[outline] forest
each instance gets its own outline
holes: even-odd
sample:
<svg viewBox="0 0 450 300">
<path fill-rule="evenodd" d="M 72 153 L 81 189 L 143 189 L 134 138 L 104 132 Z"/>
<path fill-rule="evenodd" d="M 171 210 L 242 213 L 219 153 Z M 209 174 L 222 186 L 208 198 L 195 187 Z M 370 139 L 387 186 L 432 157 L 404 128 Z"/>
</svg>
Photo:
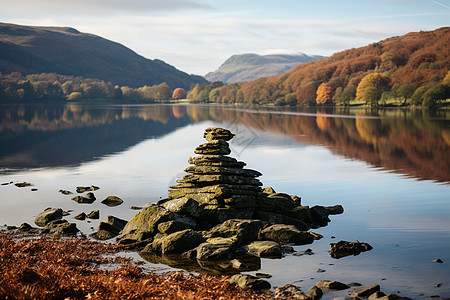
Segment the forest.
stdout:
<svg viewBox="0 0 450 300">
<path fill-rule="evenodd" d="M 258 79 L 250 82 L 224 85 L 219 82 L 197 84 L 193 86 L 187 96 L 190 101 L 197 102 L 245 103 L 260 104 L 291 105 L 341 105 L 366 104 L 371 106 L 402 105 L 421 105 L 427 107 L 448 105 L 446 99 L 450 98 L 450 26 L 433 31 L 410 33 L 400 37 L 394 37 L 360 48 L 352 49 L 337 53 L 328 58 L 303 64 L 282 75 Z"/>
<path fill-rule="evenodd" d="M 132 88 L 125 86 L 114 85 L 110 82 L 106 82 L 102 80 L 49 73 L 23 75 L 17 71 L 9 74 L 4 74 L 0 73 L 0 102 L 32 102 L 55 101 L 76 101 L 106 99 L 128 102 L 152 102 L 173 99 L 179 99 L 187 97 L 184 88 L 177 88 L 172 90 L 166 82 L 152 86 L 145 86 L 137 88 Z"/>
</svg>

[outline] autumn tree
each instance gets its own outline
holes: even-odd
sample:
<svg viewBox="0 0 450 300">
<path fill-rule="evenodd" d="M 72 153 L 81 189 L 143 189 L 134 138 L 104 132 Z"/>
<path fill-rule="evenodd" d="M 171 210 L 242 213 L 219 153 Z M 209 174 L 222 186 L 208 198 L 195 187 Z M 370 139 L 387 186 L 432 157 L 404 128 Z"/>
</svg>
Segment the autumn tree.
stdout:
<svg viewBox="0 0 450 300">
<path fill-rule="evenodd" d="M 364 77 L 359 84 L 356 91 L 356 100 L 363 100 L 367 102 L 373 101 L 373 96 L 375 95 L 374 90 L 380 91 L 375 94 L 379 94 L 381 97 L 381 93 L 389 89 L 390 80 L 389 77 L 382 73 L 378 73 L 370 73 Z M 372 91 L 370 93 L 366 93 L 367 89 Z M 365 96 L 370 94 L 370 100 Z"/>
<path fill-rule="evenodd" d="M 331 86 L 326 83 L 322 83 L 318 88 L 316 92 L 316 103 L 318 104 L 322 104 L 331 103 L 333 95 L 333 90 Z"/>
<path fill-rule="evenodd" d="M 175 99 L 184 99 L 186 96 L 186 91 L 182 88 L 177 88 L 173 91 L 172 98 Z"/>
</svg>

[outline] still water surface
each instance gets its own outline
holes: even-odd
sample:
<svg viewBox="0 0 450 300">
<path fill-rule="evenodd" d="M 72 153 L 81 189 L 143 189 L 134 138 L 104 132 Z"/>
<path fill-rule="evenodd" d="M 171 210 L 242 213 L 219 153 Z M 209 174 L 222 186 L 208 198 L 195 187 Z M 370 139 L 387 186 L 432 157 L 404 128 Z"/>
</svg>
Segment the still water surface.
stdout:
<svg viewBox="0 0 450 300">
<path fill-rule="evenodd" d="M 225 127 L 237 134 L 231 142 L 232 156 L 264 174 L 259 180 L 277 191 L 301 196 L 303 205 L 344 205 L 344 214 L 333 217 L 329 226 L 314 230 L 325 237 L 311 245 L 294 247 L 298 252 L 310 248 L 316 253 L 311 256 L 287 256 L 280 260 L 262 259 L 260 271 L 274 276 L 269 280 L 274 287 L 293 282 L 306 290 L 321 279 L 368 284 L 379 283 L 385 293 L 396 293 L 416 299 L 425 299 L 432 295 L 450 296 L 450 112 L 385 110 L 311 109 L 307 110 L 219 106 L 145 105 L 99 105 L 71 104 L 62 106 L 22 105 L 4 105 L 0 107 L 0 183 L 32 182 L 34 187 L 18 188 L 12 184 L 0 186 L 0 224 L 19 225 L 24 222 L 33 223 L 34 216 L 47 207 L 60 207 L 73 212 L 66 218 L 87 234 L 96 230 L 99 221 L 75 221 L 72 216 L 99 208 L 102 221 L 108 214 L 129 220 L 136 212 L 130 206 L 141 206 L 167 196 L 168 187 L 181 177 L 196 146 L 204 142 L 203 132 L 206 127 Z M 98 201 L 90 205 L 80 205 L 57 191 L 63 189 L 75 192 L 76 186 L 99 186 L 96 196 L 99 201 L 112 194 L 120 197 L 126 202 L 117 208 L 106 207 Z M 375 248 L 371 251 L 337 260 L 329 256 L 329 243 L 341 240 L 368 242 Z M 444 264 L 432 263 L 436 258 L 442 259 Z M 326 270 L 318 274 L 317 269 Z"/>
</svg>

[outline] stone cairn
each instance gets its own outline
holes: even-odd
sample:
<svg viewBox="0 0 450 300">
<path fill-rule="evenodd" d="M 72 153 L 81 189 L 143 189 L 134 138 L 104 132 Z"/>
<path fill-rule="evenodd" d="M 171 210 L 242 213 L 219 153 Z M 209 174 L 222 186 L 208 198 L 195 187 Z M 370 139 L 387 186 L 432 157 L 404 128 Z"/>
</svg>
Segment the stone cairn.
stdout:
<svg viewBox="0 0 450 300">
<path fill-rule="evenodd" d="M 183 179 L 177 180 L 177 185 L 169 187 L 168 197 L 148 206 L 134 216 L 125 226 L 117 239 L 120 244 L 132 244 L 143 248 L 142 253 L 152 253 L 156 255 L 179 254 L 195 259 L 199 263 L 211 260 L 232 258 L 235 253 L 242 253 L 255 257 L 279 257 L 283 254 L 281 245 L 288 244 L 302 245 L 311 243 L 320 236 L 307 230 L 328 224 L 330 214 L 338 214 L 343 212 L 342 206 L 338 205 L 332 207 L 314 206 L 302 206 L 300 196 L 277 193 L 270 187 L 263 189 L 262 184 L 257 178 L 262 175 L 260 172 L 245 168 L 246 164 L 229 156 L 231 152 L 228 142 L 235 136 L 229 130 L 218 128 L 207 128 L 204 134 L 207 142 L 198 146 L 194 152 L 199 156 L 189 157 L 188 162 L 192 165 L 185 169 L 186 174 Z"/>
<path fill-rule="evenodd" d="M 259 171 L 244 168 L 246 164 L 226 155 L 231 153 L 228 142 L 235 136 L 229 130 L 218 128 L 206 128 L 204 136 L 208 142 L 200 145 L 193 151 L 200 156 L 190 157 L 188 162 L 193 165 L 183 170 L 188 173 L 183 179 L 177 181 L 178 185 L 171 186 L 168 195 L 168 199 L 174 199 L 186 197 L 190 198 L 198 202 L 201 207 L 205 210 L 205 214 L 213 223 L 222 222 L 230 217 L 247 218 L 251 218 L 257 205 L 258 199 L 263 197 L 262 183 L 256 178 L 262 175 Z"/>
</svg>

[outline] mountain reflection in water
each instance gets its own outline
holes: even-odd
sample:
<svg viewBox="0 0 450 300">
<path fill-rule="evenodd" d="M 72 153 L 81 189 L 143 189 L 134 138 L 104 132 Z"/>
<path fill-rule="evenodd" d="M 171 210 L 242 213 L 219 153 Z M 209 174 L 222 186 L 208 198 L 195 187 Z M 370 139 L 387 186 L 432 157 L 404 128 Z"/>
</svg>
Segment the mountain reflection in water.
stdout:
<svg viewBox="0 0 450 300">
<path fill-rule="evenodd" d="M 448 182 L 450 178 L 450 111 L 400 110 L 342 109 L 305 108 L 293 109 L 222 106 L 216 105 L 97 105 L 68 104 L 63 106 L 43 105 L 3 105 L 0 111 L 0 168 L 8 169 L 75 165 L 124 150 L 146 139 L 163 136 L 189 124 L 209 120 L 223 123 L 230 128 L 237 125 L 256 130 L 285 135 L 300 143 L 325 146 L 335 153 L 353 159 L 364 161 L 374 166 L 419 179 Z"/>
</svg>

